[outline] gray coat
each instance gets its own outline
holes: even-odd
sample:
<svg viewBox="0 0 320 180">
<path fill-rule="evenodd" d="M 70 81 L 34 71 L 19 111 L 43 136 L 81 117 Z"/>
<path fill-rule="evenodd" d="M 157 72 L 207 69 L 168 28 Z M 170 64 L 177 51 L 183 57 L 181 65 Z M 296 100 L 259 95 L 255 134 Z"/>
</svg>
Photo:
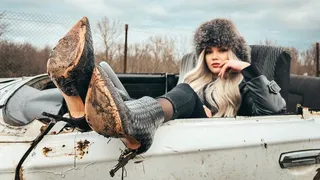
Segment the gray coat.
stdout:
<svg viewBox="0 0 320 180">
<path fill-rule="evenodd" d="M 244 78 L 242 82 L 239 84 L 239 88 L 242 98 L 242 102 L 237 114 L 243 116 L 266 115 L 276 114 L 280 113 L 285 112 L 286 108 L 286 102 L 282 97 L 280 93 L 281 88 L 277 84 L 274 80 L 270 81 L 263 75 L 253 66 L 250 66 L 241 71 Z M 216 113 L 216 109 L 208 104 L 206 100 L 203 95 L 206 87 L 205 85 L 201 94 L 198 94 L 200 98 L 203 102 L 212 112 L 214 114 Z"/>
</svg>

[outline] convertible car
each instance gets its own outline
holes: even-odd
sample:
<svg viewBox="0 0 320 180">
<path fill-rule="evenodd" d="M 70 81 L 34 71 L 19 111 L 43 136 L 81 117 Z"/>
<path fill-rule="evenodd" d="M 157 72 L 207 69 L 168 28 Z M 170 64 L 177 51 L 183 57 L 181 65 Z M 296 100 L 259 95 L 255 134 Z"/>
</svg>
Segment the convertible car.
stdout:
<svg viewBox="0 0 320 180">
<path fill-rule="evenodd" d="M 280 93 L 287 103 L 287 112 L 278 115 L 225 118 L 185 119 L 176 119 L 163 124 L 156 132 L 153 144 L 147 152 L 137 156 L 127 153 L 123 144 L 118 139 L 108 139 L 99 135 L 93 131 L 84 132 L 73 127 L 72 122 L 60 121 L 68 118 L 68 110 L 65 102 L 60 92 L 46 74 L 30 77 L 0 79 L 0 179 L 30 180 L 69 179 L 75 180 L 84 179 L 94 180 L 115 178 L 140 179 L 270 179 L 320 179 L 320 98 L 319 93 L 320 79 L 316 78 L 290 75 L 290 53 L 286 48 L 278 47 L 251 45 L 252 64 L 258 68 L 270 80 L 274 80 L 281 88 Z M 138 98 L 142 96 L 149 96 L 156 97 L 169 91 L 177 84 L 182 83 L 186 72 L 195 66 L 196 57 L 191 53 L 183 57 L 179 75 L 165 74 L 115 74 L 106 62 L 99 64 L 111 78 L 115 86 L 122 92 L 123 98 Z"/>
<path fill-rule="evenodd" d="M 69 179 L 75 180 L 82 179 L 100 180 L 113 178 L 140 179 L 255 179 L 290 180 L 295 179 L 320 180 L 320 174 L 320 79 L 316 78 L 290 75 L 290 55 L 285 49 L 277 47 L 261 46 L 252 46 L 252 55 L 255 65 L 270 79 L 275 79 L 282 89 L 281 93 L 287 102 L 287 113 L 277 115 L 227 118 L 181 119 L 172 120 L 164 124 L 157 130 L 153 144 L 147 152 L 130 160 L 124 168 L 120 168 L 118 172 L 112 171 L 118 162 L 119 156 L 125 148 L 119 139 L 108 139 L 99 135 L 93 131 L 82 132 L 74 128 L 65 122 L 43 116 L 43 112 L 67 117 L 68 111 L 62 96 L 46 74 L 31 77 L 11 78 L 0 78 L 0 179 L 30 180 Z M 168 91 L 178 83 L 182 82 L 183 76 L 194 64 L 195 57 L 191 54 L 187 54 L 182 61 L 180 75 L 160 74 L 114 74 L 105 62 L 100 64 L 110 76 L 117 87 L 123 90 L 130 98 L 137 98 L 143 95 L 158 96 Z"/>
</svg>

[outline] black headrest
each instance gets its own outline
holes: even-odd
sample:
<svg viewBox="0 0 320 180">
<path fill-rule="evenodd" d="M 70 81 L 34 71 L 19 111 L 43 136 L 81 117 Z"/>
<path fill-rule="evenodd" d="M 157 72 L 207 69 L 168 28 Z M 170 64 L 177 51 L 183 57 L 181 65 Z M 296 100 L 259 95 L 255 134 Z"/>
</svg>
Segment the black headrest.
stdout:
<svg viewBox="0 0 320 180">
<path fill-rule="evenodd" d="M 252 64 L 256 66 L 261 72 L 264 75 L 270 80 L 275 80 L 280 87 L 281 87 L 281 91 L 280 92 L 285 101 L 288 102 L 288 98 L 290 78 L 290 69 L 291 57 L 290 52 L 288 48 L 271 46 L 261 45 L 250 45 L 251 49 L 251 54 Z"/>
</svg>

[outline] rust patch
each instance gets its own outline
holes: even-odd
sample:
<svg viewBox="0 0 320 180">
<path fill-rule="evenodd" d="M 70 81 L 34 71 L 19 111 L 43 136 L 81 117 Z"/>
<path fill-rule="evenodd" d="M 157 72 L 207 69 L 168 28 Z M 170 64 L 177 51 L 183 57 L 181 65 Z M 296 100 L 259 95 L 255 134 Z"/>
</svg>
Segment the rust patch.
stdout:
<svg viewBox="0 0 320 180">
<path fill-rule="evenodd" d="M 70 156 L 75 156 L 78 154 L 71 149 L 68 149 L 66 145 L 62 144 L 64 145 L 59 146 L 49 147 L 44 147 L 42 148 L 42 152 L 45 157 L 53 157 Z M 76 148 L 75 146 L 74 148 Z"/>
<path fill-rule="evenodd" d="M 48 124 L 44 124 L 46 125 L 41 126 L 40 131 L 42 133 L 48 128 Z M 53 135 L 56 135 L 57 133 L 58 132 L 54 131 L 49 134 Z"/>
<path fill-rule="evenodd" d="M 77 143 L 76 149 L 77 151 L 76 155 L 77 153 L 77 158 L 82 159 L 85 154 L 88 154 L 88 149 L 90 142 L 87 140 L 81 141 L 81 140 L 78 142 Z"/>
<path fill-rule="evenodd" d="M 25 179 L 23 177 L 23 169 L 24 168 L 20 167 L 19 172 L 19 176 L 20 180 L 21 180 Z"/>
<path fill-rule="evenodd" d="M 52 148 L 48 147 L 44 147 L 42 150 L 44 156 L 48 157 L 47 153 L 52 151 Z"/>
<path fill-rule="evenodd" d="M 42 133 L 47 129 L 48 125 L 47 124 L 42 126 L 41 125 L 40 132 Z"/>
<path fill-rule="evenodd" d="M 320 115 L 320 111 L 311 111 L 311 114 L 314 115 Z"/>
<path fill-rule="evenodd" d="M 320 168 L 319 168 L 315 171 L 317 171 L 317 173 L 313 179 L 314 180 L 320 180 Z"/>
</svg>

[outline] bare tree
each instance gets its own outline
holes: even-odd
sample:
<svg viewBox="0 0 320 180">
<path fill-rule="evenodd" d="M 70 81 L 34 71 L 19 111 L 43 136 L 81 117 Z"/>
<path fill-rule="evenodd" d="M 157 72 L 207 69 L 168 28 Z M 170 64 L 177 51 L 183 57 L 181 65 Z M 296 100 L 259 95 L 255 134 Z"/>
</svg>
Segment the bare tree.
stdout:
<svg viewBox="0 0 320 180">
<path fill-rule="evenodd" d="M 5 41 L 0 41 L 0 77 L 14 77 L 34 75 L 44 73 L 46 72 L 46 63 L 50 53 L 51 48 L 47 46 L 42 49 L 39 49 L 28 43 L 16 43 Z"/>
<path fill-rule="evenodd" d="M 152 36 L 146 42 L 131 44 L 128 49 L 128 60 L 127 69 L 129 73 L 165 73 L 163 72 L 172 73 L 178 73 L 178 65 L 177 57 L 174 53 L 175 44 L 173 40 L 166 37 Z"/>
<path fill-rule="evenodd" d="M 175 58 L 174 54 L 175 44 L 173 40 L 171 39 L 166 38 L 166 37 L 155 36 L 149 38 L 149 43 L 147 46 L 149 51 L 152 55 L 154 61 L 152 62 L 154 63 L 152 72 L 171 72 L 176 70 Z"/>
<path fill-rule="evenodd" d="M 180 35 L 179 37 L 174 40 L 175 44 L 175 49 L 174 53 L 177 58 L 178 61 L 180 61 L 184 55 L 187 55 L 185 54 L 190 53 L 190 49 L 189 51 L 186 45 L 187 43 L 188 45 L 188 41 L 187 36 L 183 35 Z"/>
<path fill-rule="evenodd" d="M 277 44 L 276 41 L 274 41 L 270 39 L 266 38 L 266 39 L 262 41 L 260 39 L 259 43 L 260 45 L 264 45 L 273 46 Z"/>
<path fill-rule="evenodd" d="M 316 76 L 316 48 L 315 44 L 312 44 L 310 48 L 302 52 L 301 53 L 301 58 L 303 62 L 304 70 L 304 72 L 308 74 L 310 76 Z"/>
<path fill-rule="evenodd" d="M 8 25 L 7 23 L 3 22 L 3 17 L 4 19 L 5 12 L 1 12 L 0 15 L 0 37 L 4 35 L 3 34 L 7 31 Z"/>
<path fill-rule="evenodd" d="M 104 60 L 111 64 L 114 59 L 115 56 L 119 50 L 117 47 L 117 41 L 119 38 L 121 34 L 121 29 L 120 25 L 121 25 L 119 21 L 111 21 L 106 17 L 105 17 L 97 23 L 98 33 L 99 31 L 99 36 L 103 42 L 104 48 L 104 55 L 103 60 Z"/>
<path fill-rule="evenodd" d="M 293 47 L 291 48 L 290 49 L 291 60 L 290 73 L 300 75 L 304 74 L 303 73 L 303 67 L 300 61 L 299 57 L 299 53 L 298 49 L 297 49 Z"/>
<path fill-rule="evenodd" d="M 147 43 L 137 43 L 129 46 L 128 51 L 128 62 L 127 66 L 128 72 L 135 73 L 140 72 L 152 72 L 154 64 L 154 60 L 150 53 L 150 52 L 148 48 L 149 44 Z"/>
</svg>

